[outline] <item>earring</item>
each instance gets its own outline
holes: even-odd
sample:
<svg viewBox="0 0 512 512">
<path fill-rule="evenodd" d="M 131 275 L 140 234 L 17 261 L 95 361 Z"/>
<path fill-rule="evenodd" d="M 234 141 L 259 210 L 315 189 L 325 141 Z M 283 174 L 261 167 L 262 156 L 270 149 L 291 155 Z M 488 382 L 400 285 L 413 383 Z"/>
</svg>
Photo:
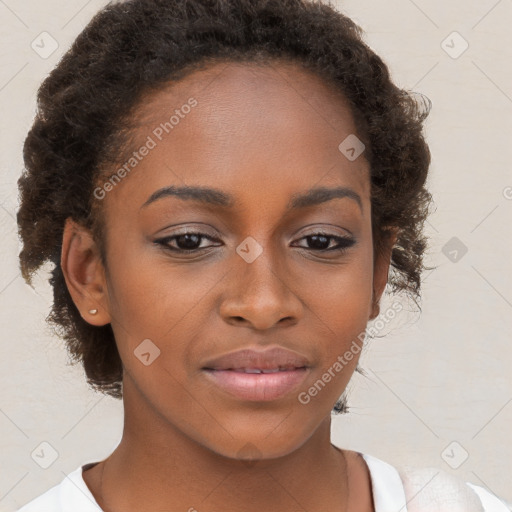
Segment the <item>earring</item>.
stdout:
<svg viewBox="0 0 512 512">
<path fill-rule="evenodd" d="M 89 309 L 89 314 L 94 315 L 98 313 L 98 310 L 96 309 L 91 309 L 90 311 Z"/>
</svg>

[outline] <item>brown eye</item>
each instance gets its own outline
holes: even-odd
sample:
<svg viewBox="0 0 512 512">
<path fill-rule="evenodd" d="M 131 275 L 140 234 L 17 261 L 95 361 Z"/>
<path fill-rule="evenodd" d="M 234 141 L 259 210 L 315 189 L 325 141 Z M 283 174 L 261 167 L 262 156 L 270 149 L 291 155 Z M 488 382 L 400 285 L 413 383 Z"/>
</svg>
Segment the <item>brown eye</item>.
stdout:
<svg viewBox="0 0 512 512">
<path fill-rule="evenodd" d="M 347 237 L 342 237 L 334 235 L 322 233 L 316 233 L 304 237 L 300 240 L 308 240 L 308 247 L 301 246 L 301 247 L 315 251 L 321 251 L 325 252 L 330 251 L 343 251 L 354 245 L 356 243 L 355 239 Z M 333 241 L 338 242 L 334 247 L 330 247 Z"/>
<path fill-rule="evenodd" d="M 196 252 L 213 246 L 200 247 L 202 239 L 207 239 L 211 241 L 215 241 L 215 239 L 203 233 L 195 232 L 186 232 L 170 236 L 155 240 L 155 243 L 159 244 L 172 251 L 185 253 Z M 175 246 L 171 245 L 171 242 L 175 242 Z"/>
</svg>

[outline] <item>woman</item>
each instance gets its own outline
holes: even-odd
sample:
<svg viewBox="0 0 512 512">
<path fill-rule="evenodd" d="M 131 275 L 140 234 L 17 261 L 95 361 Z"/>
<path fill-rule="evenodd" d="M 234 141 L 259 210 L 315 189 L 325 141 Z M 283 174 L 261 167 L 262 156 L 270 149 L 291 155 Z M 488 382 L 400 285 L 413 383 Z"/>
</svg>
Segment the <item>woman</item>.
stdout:
<svg viewBox="0 0 512 512">
<path fill-rule="evenodd" d="M 379 315 L 379 300 L 388 281 L 394 289 L 418 299 L 426 240 L 422 231 L 431 197 L 425 186 L 431 156 L 421 130 L 429 108 L 392 84 L 386 65 L 362 42 L 360 29 L 349 19 L 325 4 L 300 0 L 133 0 L 109 4 L 90 23 L 39 90 L 39 111 L 24 148 L 26 171 L 20 180 L 21 202 L 18 219 L 23 245 L 21 267 L 26 281 L 46 261 L 53 262 L 54 303 L 50 319 L 59 329 L 75 359 L 83 363 L 91 387 L 123 400 L 125 415 L 122 441 L 107 459 L 81 465 L 67 479 L 20 509 L 24 512 L 39 511 L 280 510 L 375 512 L 433 510 L 500 511 L 508 508 L 481 487 L 427 471 L 401 471 L 372 456 L 335 447 L 330 440 L 331 411 L 344 412 L 343 392 L 357 367 L 367 323 Z"/>
</svg>

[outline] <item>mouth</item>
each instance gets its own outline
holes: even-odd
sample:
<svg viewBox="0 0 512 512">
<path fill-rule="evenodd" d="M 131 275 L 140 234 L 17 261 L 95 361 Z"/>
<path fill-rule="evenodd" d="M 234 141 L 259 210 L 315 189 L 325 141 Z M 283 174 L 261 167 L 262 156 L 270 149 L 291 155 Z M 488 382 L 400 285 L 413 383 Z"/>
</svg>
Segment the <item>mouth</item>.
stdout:
<svg viewBox="0 0 512 512">
<path fill-rule="evenodd" d="M 309 361 L 303 356 L 293 351 L 278 346 L 267 350 L 246 349 L 226 354 L 218 358 L 206 362 L 201 369 L 205 376 L 220 390 L 240 400 L 265 402 L 279 399 L 289 394 L 303 382 L 311 371 Z"/>
<path fill-rule="evenodd" d="M 276 400 L 289 394 L 301 384 L 309 373 L 309 368 L 303 367 L 298 368 L 278 369 L 264 369 L 250 368 L 217 370 L 205 368 L 203 370 L 210 382 L 214 383 L 216 387 L 234 397 L 244 401 L 253 401 L 266 402 Z"/>
<path fill-rule="evenodd" d="M 296 370 L 305 369 L 307 366 L 303 366 L 297 367 L 293 366 L 291 367 L 287 367 L 265 368 L 203 368 L 203 370 L 216 371 L 230 371 L 239 373 L 254 374 L 271 374 L 275 373 L 292 371 Z"/>
</svg>

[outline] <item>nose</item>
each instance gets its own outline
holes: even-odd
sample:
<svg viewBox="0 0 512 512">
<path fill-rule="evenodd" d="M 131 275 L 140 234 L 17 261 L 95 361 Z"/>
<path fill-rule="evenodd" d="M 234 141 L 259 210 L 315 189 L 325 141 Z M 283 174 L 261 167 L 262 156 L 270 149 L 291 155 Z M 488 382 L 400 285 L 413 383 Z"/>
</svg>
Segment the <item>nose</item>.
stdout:
<svg viewBox="0 0 512 512">
<path fill-rule="evenodd" d="M 221 303 L 220 312 L 225 321 L 233 325 L 245 325 L 257 330 L 265 330 L 281 324 L 292 325 L 296 323 L 303 314 L 303 304 L 296 292 L 290 288 L 290 274 L 286 269 L 286 265 L 271 255 L 269 251 L 265 250 L 251 264 L 236 255 L 237 259 L 227 277 L 228 285 Z"/>
</svg>

